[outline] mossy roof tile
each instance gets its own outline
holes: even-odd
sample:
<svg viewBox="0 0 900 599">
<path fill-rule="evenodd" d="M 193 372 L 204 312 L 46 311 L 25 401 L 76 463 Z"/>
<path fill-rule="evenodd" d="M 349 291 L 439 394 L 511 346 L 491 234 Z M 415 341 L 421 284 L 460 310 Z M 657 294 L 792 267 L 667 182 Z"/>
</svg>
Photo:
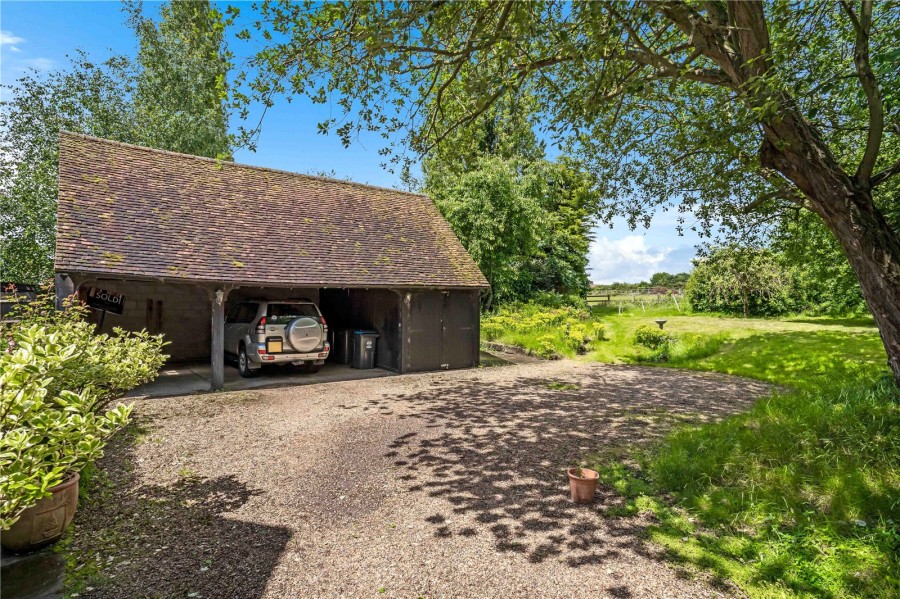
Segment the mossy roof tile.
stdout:
<svg viewBox="0 0 900 599">
<path fill-rule="evenodd" d="M 137 275 L 161 278 L 285 286 L 380 287 L 486 287 L 486 280 L 430 199 L 423 195 L 151 149 L 63 131 L 60 135 L 59 200 L 56 269 L 61 272 L 86 272 L 127 277 Z"/>
</svg>

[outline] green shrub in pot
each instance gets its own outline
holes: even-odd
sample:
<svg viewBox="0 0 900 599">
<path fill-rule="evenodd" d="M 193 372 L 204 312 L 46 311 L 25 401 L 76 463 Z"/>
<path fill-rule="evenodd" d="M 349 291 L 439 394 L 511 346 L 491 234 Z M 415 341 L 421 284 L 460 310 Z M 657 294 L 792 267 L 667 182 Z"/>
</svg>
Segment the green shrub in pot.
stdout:
<svg viewBox="0 0 900 599">
<path fill-rule="evenodd" d="M 34 325 L 17 334 L 17 346 L 14 351 L 0 355 L 0 462 L 0 527 L 6 529 L 14 523 L 21 511 L 49 494 L 48 490 L 101 455 L 107 438 L 127 422 L 131 407 L 120 405 L 102 414 L 95 412 L 98 396 L 88 388 L 76 392 L 58 388 L 57 381 L 65 370 L 80 358 L 83 351 L 74 344 L 63 344 L 63 335 Z"/>
<path fill-rule="evenodd" d="M 17 338 L 21 332 L 33 326 L 58 334 L 58 344 L 63 345 L 75 345 L 78 349 L 63 371 L 57 373 L 51 385 L 56 390 L 66 389 L 77 392 L 83 389 L 91 389 L 97 400 L 95 408 L 100 409 L 129 390 L 154 379 L 167 357 L 162 350 L 165 343 L 161 335 L 151 335 L 145 331 L 131 333 L 115 327 L 112 335 L 95 335 L 95 326 L 87 321 L 89 309 L 73 297 L 66 300 L 65 310 L 57 310 L 55 306 L 56 299 L 51 290 L 42 294 L 34 301 L 17 307 L 11 316 L 16 322 L 2 325 L 0 332 L 5 339 L 7 352 L 15 350 L 18 345 Z"/>
<path fill-rule="evenodd" d="M 0 528 L 5 530 L 12 526 L 23 511 L 50 494 L 49 490 L 100 457 L 109 438 L 128 421 L 131 407 L 120 404 L 108 410 L 109 404 L 127 390 L 153 379 L 166 358 L 162 353 L 162 337 L 116 330 L 114 335 L 95 335 L 91 324 L 83 320 L 84 309 L 76 304 L 64 312 L 55 311 L 51 297 L 45 296 L 20 311 L 18 322 L 4 325 L 2 333 L 7 345 L 0 355 Z"/>
</svg>

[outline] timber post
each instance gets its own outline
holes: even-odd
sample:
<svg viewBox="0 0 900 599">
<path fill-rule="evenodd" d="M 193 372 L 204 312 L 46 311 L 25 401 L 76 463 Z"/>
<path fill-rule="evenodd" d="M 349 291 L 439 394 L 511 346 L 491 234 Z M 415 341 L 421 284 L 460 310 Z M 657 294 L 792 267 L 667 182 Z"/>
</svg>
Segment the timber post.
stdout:
<svg viewBox="0 0 900 599">
<path fill-rule="evenodd" d="M 209 293 L 211 304 L 211 391 L 221 390 L 224 386 L 224 318 L 225 304 L 230 288 L 219 287 Z"/>
</svg>

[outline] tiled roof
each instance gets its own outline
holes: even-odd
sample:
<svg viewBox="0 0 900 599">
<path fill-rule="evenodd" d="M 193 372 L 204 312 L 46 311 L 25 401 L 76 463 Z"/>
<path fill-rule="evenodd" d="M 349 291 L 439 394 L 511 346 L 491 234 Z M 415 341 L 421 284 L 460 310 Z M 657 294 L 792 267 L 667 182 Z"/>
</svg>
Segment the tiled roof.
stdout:
<svg viewBox="0 0 900 599">
<path fill-rule="evenodd" d="M 56 269 L 61 272 L 76 272 L 182 280 L 286 286 L 343 287 L 487 287 L 486 280 L 428 196 L 168 152 L 63 132 L 60 136 L 59 193 Z"/>
</svg>

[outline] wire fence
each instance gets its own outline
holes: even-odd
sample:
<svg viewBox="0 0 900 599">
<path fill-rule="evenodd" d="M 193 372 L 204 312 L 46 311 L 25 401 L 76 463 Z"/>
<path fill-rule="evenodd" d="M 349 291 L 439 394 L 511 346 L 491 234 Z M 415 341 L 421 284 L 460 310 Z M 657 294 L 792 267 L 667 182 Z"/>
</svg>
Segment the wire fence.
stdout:
<svg viewBox="0 0 900 599">
<path fill-rule="evenodd" d="M 604 307 L 618 307 L 620 313 L 623 309 L 639 306 L 645 310 L 649 307 L 659 307 L 663 305 L 672 305 L 680 312 L 684 305 L 684 288 L 675 288 L 655 286 L 622 288 L 618 287 L 595 287 L 590 290 L 587 297 L 588 304 L 593 308 Z"/>
</svg>

